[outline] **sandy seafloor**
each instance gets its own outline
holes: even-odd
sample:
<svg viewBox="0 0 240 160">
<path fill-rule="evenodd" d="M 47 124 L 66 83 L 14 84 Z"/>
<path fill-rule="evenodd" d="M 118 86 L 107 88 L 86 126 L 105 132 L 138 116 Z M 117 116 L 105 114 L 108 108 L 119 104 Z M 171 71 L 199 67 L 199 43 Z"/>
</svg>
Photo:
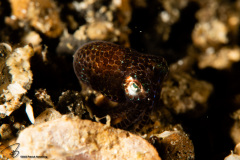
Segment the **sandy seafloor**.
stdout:
<svg viewBox="0 0 240 160">
<path fill-rule="evenodd" d="M 135 135 L 143 136 L 147 141 L 138 141 L 150 146 L 149 153 L 158 153 L 160 157 L 151 158 L 174 159 L 194 159 L 198 160 L 207 159 L 240 159 L 240 42 L 239 38 L 240 12 L 240 0 L 229 1 L 225 0 L 127 0 L 85 0 L 81 1 L 47 0 L 0 0 L 0 7 L 0 121 L 1 149 L 20 141 L 19 134 L 23 137 L 36 136 L 38 127 L 44 129 L 44 125 L 55 126 L 64 115 L 73 120 L 74 126 L 76 118 L 97 121 L 89 114 L 88 103 L 92 94 L 100 94 L 90 91 L 81 92 L 82 88 L 72 68 L 73 56 L 78 47 L 90 41 L 99 40 L 112 42 L 126 47 L 130 47 L 140 52 L 164 57 L 169 64 L 169 74 L 162 87 L 162 92 L 159 103 L 149 115 L 150 121 L 137 130 L 130 128 L 126 130 Z M 109 148 L 100 147 L 96 153 L 76 153 L 74 149 L 59 149 L 63 158 L 69 157 L 92 159 L 110 154 Z M 98 134 L 93 131 L 95 136 L 89 136 L 92 141 L 85 141 L 77 146 L 83 148 L 95 141 L 99 144 L 107 143 L 96 138 Z M 46 130 L 51 138 L 51 131 L 61 134 L 61 127 Z M 117 159 L 124 158 L 123 150 L 118 153 Z M 31 135 L 23 130 L 28 127 L 32 128 Z M 116 136 L 123 132 L 112 130 Z M 92 129 L 90 124 L 88 128 L 84 128 L 86 132 Z M 31 148 L 33 144 L 29 143 L 25 147 Z M 139 159 L 144 159 L 146 155 L 140 155 Z M 58 149 L 53 145 L 53 150 L 57 152 Z M 39 148 L 35 148 L 32 152 L 36 153 Z M 122 143 L 114 142 L 113 146 Z M 47 146 L 43 151 L 50 150 Z M 67 137 L 61 137 L 65 142 Z M 119 140 L 125 142 L 125 138 Z M 55 137 L 56 142 L 60 141 Z"/>
</svg>

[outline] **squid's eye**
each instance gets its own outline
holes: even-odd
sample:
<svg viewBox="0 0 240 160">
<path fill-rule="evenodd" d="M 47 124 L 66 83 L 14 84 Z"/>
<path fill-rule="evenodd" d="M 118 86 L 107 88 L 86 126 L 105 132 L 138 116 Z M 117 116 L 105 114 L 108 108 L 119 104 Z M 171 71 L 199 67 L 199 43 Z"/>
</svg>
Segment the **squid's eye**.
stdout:
<svg viewBox="0 0 240 160">
<path fill-rule="evenodd" d="M 133 79 L 130 75 L 128 78 L 127 76 L 125 83 L 123 84 L 125 91 L 126 96 L 131 100 L 141 100 L 145 98 L 146 97 L 146 93 L 141 83 L 136 79 Z"/>
<path fill-rule="evenodd" d="M 133 81 L 130 85 L 129 91 L 135 92 L 139 92 L 140 91 L 140 87 L 134 82 Z"/>
</svg>

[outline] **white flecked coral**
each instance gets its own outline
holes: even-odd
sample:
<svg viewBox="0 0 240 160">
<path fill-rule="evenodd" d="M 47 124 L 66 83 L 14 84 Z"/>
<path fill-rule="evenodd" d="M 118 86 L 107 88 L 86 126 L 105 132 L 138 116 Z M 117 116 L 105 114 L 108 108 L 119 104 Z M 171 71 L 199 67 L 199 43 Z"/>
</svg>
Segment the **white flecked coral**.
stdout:
<svg viewBox="0 0 240 160">
<path fill-rule="evenodd" d="M 12 52 L 7 60 L 6 59 L 6 64 L 9 68 L 9 72 L 12 78 L 11 82 L 3 92 L 0 96 L 4 98 L 5 103 L 4 104 L 0 104 L 0 113 L 1 113 L 8 116 L 15 110 L 19 108 L 23 103 L 20 99 L 27 91 L 31 87 L 33 76 L 32 72 L 30 69 L 30 59 L 34 54 L 33 47 L 30 45 L 26 45 L 25 47 L 21 48 L 17 48 Z"/>
</svg>

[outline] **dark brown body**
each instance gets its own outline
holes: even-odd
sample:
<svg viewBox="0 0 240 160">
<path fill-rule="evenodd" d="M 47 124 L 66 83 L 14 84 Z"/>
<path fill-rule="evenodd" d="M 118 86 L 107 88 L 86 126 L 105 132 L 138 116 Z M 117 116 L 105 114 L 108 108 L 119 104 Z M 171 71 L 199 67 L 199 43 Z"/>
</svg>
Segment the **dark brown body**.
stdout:
<svg viewBox="0 0 240 160">
<path fill-rule="evenodd" d="M 73 64 L 75 72 L 79 80 L 100 92 L 110 100 L 113 101 L 118 102 L 118 106 L 113 108 L 103 109 L 96 108 L 95 114 L 103 115 L 104 114 L 110 114 L 113 124 L 121 124 L 121 126 L 128 126 L 134 123 L 144 115 L 146 111 L 152 108 L 155 102 L 160 99 L 161 85 L 168 71 L 168 67 L 166 61 L 161 57 L 142 54 L 134 50 L 117 45 L 112 43 L 99 41 L 101 42 L 92 42 L 84 45 L 77 50 L 74 56 L 74 62 Z"/>
</svg>

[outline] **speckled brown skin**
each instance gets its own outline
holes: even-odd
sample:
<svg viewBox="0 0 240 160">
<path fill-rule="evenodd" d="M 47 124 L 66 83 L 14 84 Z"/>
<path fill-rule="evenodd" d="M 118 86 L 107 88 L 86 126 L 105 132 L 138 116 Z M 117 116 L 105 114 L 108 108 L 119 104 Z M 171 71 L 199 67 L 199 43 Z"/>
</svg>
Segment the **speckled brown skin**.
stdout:
<svg viewBox="0 0 240 160">
<path fill-rule="evenodd" d="M 73 64 L 76 75 L 80 81 L 96 90 L 100 92 L 110 100 L 119 103 L 115 108 L 94 108 L 92 113 L 98 116 L 111 115 L 111 124 L 125 128 L 135 123 L 143 117 L 147 111 L 149 111 L 160 98 L 161 85 L 168 72 L 168 67 L 164 58 L 150 55 L 142 54 L 132 49 L 123 47 L 112 43 L 101 41 L 96 41 L 85 44 L 76 51 Z"/>
</svg>

